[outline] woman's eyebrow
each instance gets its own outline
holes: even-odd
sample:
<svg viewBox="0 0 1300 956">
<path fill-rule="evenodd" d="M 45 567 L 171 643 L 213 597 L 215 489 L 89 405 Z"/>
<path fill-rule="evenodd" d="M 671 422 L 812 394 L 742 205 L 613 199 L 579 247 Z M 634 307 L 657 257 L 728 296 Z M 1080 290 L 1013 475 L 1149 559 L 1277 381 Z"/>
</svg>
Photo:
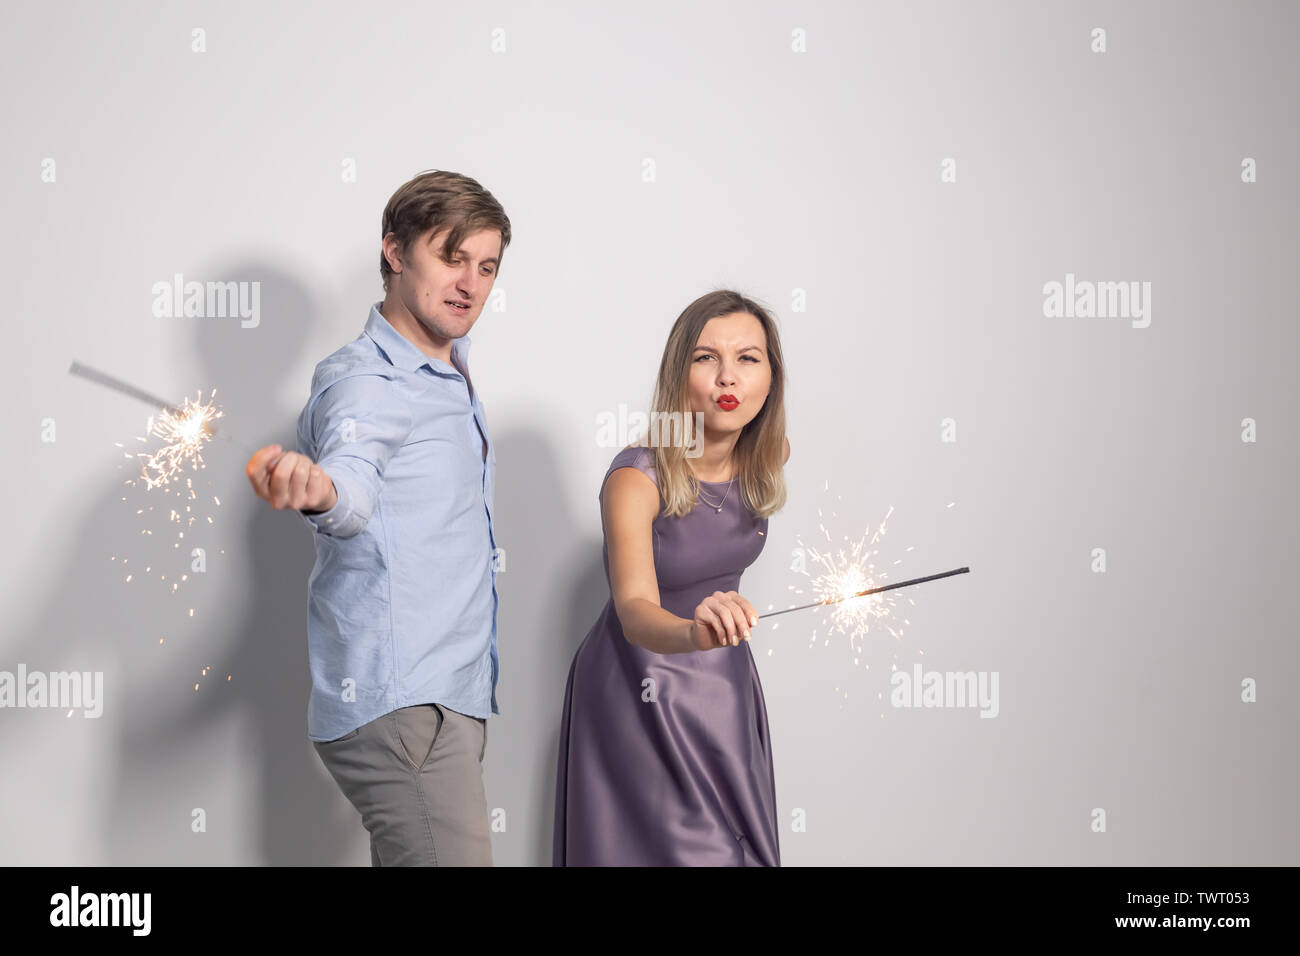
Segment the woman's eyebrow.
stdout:
<svg viewBox="0 0 1300 956">
<path fill-rule="evenodd" d="M 694 351 L 705 351 L 717 353 L 716 349 L 710 346 L 697 345 Z M 761 348 L 755 345 L 749 345 L 741 348 L 737 351 L 742 352 L 750 350 L 756 350 L 761 351 Z"/>
</svg>

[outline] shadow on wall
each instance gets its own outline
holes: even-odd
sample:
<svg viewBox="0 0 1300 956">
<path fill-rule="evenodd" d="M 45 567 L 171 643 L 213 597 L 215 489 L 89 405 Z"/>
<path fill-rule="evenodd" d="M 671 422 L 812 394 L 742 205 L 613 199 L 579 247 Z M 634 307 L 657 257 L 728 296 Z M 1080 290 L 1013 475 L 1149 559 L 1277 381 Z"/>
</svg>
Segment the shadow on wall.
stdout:
<svg viewBox="0 0 1300 956">
<path fill-rule="evenodd" d="M 502 670 L 498 698 L 502 714 L 490 721 L 485 773 L 489 812 L 501 807 L 507 812 L 505 833 L 493 832 L 494 862 L 507 865 L 551 865 L 559 733 L 568 671 L 575 652 L 610 597 L 602 559 L 602 538 L 576 532 L 589 524 L 592 516 L 599 527 L 598 489 L 602 474 L 582 477 L 583 493 L 575 498 L 590 501 L 593 515 L 576 516 L 568 505 L 575 497 L 563 481 L 573 468 L 561 469 L 560 453 L 546 437 L 554 429 L 538 428 L 493 432 L 497 448 L 496 515 L 498 546 L 505 551 L 506 571 L 498 574 L 498 639 Z M 509 811 L 520 806 L 529 808 L 522 820 Z M 541 418 L 556 422 L 558 414 Z"/>
<path fill-rule="evenodd" d="M 83 505 L 69 507 L 68 518 L 80 531 L 77 547 L 50 563 L 49 586 L 29 603 L 24 642 L 5 645 L 11 667 L 104 672 L 103 767 L 102 844 L 98 857 L 110 865 L 368 865 L 367 838 L 356 813 L 321 764 L 305 733 L 309 679 L 306 632 L 306 589 L 315 556 L 311 534 L 295 513 L 275 511 L 254 496 L 243 471 L 249 453 L 264 444 L 296 445 L 296 420 L 311 383 L 284 383 L 285 373 L 309 358 L 311 365 L 361 332 L 375 279 L 368 273 L 348 278 L 351 306 L 326 309 L 299 280 L 260 261 L 245 261 L 204 276 L 204 281 L 261 282 L 260 320 L 256 328 L 242 328 L 239 319 L 192 319 L 202 370 L 189 392 L 217 390 L 223 436 L 205 448 L 206 469 L 193 478 L 197 499 L 122 484 L 139 472 L 128 460 L 110 474 L 89 476 Z M 503 864 L 550 865 L 558 736 L 567 673 L 574 653 L 608 599 L 599 538 L 574 529 L 599 525 L 598 474 L 584 477 L 583 495 L 561 486 L 567 473 L 546 427 L 498 430 L 489 409 L 498 462 L 496 502 L 498 544 L 506 550 L 507 572 L 499 577 L 502 716 L 492 718 L 486 767 L 489 807 L 528 807 L 503 834 L 494 834 L 494 856 Z M 61 758 L 59 732 L 46 713 L 19 711 L 0 725 L 0 746 L 46 747 L 42 786 L 77 792 L 94 785 L 82 764 Z M 134 401 L 77 379 L 86 402 Z M 315 356 L 303 353 L 325 324 L 339 330 Z M 28 862 L 81 864 L 91 857 L 51 861 L 41 857 L 34 831 Z M 168 513 L 189 503 L 195 524 L 171 522 Z M 206 551 L 206 572 L 192 573 L 191 549 Z M 191 825 L 194 808 L 204 809 L 206 830 L 195 834 Z M 592 515 L 574 516 L 567 502 L 589 501 Z M 137 443 L 127 436 L 104 436 L 105 445 Z M 239 814 L 250 799 L 253 833 Z M 149 392 L 158 383 L 131 382 Z M 67 356 L 91 364 L 95 356 Z"/>
<path fill-rule="evenodd" d="M 231 863 L 285 865 L 337 863 L 344 851 L 346 813 L 353 812 L 324 770 L 306 738 L 306 707 L 310 684 L 306 653 L 306 583 L 315 559 L 310 533 L 294 513 L 274 511 L 254 497 L 244 473 L 248 449 L 271 443 L 294 446 L 297 416 L 310 382 L 301 383 L 299 404 L 284 406 L 283 369 L 293 367 L 321 316 L 304 284 L 262 262 L 248 260 L 204 277 L 204 281 L 260 282 L 260 323 L 244 329 L 238 318 L 193 318 L 202 371 L 196 387 L 206 396 L 214 386 L 226 414 L 219 424 L 232 441 L 212 441 L 205 450 L 206 470 L 194 473 L 195 499 L 125 486 L 139 468 L 128 461 L 110 477 L 88 476 L 88 501 L 68 515 L 82 531 L 78 547 L 52 565 L 50 589 L 34 601 L 28 643 L 12 650 L 31 669 L 103 670 L 106 734 L 115 734 L 102 810 L 103 855 L 110 865 Z M 211 743 L 210 730 L 233 717 L 238 723 L 235 760 L 226 746 L 209 756 L 195 750 Z M 224 807 L 238 807 L 245 793 L 256 799 L 257 833 L 238 832 Z M 88 787 L 84 767 L 62 767 L 53 755 L 50 762 L 71 788 Z M 133 401 L 84 382 L 86 402 Z M 206 550 L 206 571 L 181 584 L 176 578 L 192 570 L 193 547 Z M 193 525 L 168 521 L 168 511 L 190 504 L 200 517 Z M 190 824 L 194 807 L 206 809 L 206 833 L 194 833 Z M 132 446 L 132 436 L 110 437 Z M 68 355 L 92 364 L 95 357 Z"/>
</svg>

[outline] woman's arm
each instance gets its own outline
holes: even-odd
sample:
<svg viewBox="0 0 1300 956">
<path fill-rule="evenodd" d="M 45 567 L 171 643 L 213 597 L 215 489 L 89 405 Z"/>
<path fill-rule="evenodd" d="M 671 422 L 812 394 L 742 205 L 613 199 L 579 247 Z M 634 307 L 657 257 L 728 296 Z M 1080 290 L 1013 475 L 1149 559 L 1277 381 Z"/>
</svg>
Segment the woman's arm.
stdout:
<svg viewBox="0 0 1300 956">
<path fill-rule="evenodd" d="M 652 523 L 659 511 L 659 492 L 652 479 L 635 468 L 617 468 L 606 481 L 602 514 L 609 557 L 612 598 L 627 640 L 655 653 L 668 654 L 735 646 L 750 636 L 748 628 L 757 623 L 757 615 L 751 604 L 735 592 L 714 592 L 695 608 L 693 619 L 680 618 L 662 608 L 654 565 Z"/>
<path fill-rule="evenodd" d="M 661 607 L 653 556 L 652 524 L 659 511 L 659 492 L 653 480 L 637 468 L 626 467 L 615 470 L 606 481 L 602 513 L 609 560 L 612 598 L 626 639 L 655 653 L 667 654 L 688 652 L 696 649 L 691 639 L 693 622 L 672 614 Z"/>
</svg>

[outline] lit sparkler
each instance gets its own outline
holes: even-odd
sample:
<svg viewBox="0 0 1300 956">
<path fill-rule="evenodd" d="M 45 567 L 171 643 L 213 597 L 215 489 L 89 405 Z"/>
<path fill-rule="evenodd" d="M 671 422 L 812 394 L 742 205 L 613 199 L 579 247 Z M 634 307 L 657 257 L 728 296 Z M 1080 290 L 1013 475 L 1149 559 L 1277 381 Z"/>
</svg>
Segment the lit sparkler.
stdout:
<svg viewBox="0 0 1300 956">
<path fill-rule="evenodd" d="M 759 615 L 759 619 L 810 608 L 850 602 L 858 598 L 890 590 L 969 572 L 969 566 L 923 577 L 853 592 L 850 581 L 861 580 L 861 569 L 855 566 L 849 568 L 842 574 L 834 574 L 823 576 L 832 579 L 827 586 L 827 596 L 822 600 Z"/>
<path fill-rule="evenodd" d="M 893 512 L 892 506 L 874 533 L 864 533 L 856 542 L 844 535 L 845 547 L 825 551 L 799 543 L 805 566 L 797 569 L 811 576 L 810 589 L 814 601 L 776 610 L 769 605 L 768 612 L 759 615 L 760 619 L 802 610 L 826 607 L 833 608 L 824 633 L 814 630 L 810 638 L 810 646 L 822 637 L 827 645 L 836 633 L 847 636 L 855 664 L 859 664 L 863 651 L 862 642 L 873 627 L 884 628 L 897 642 L 903 639 L 903 627 L 912 623 L 901 613 L 900 598 L 915 606 L 910 596 L 895 593 L 901 588 L 968 572 L 968 567 L 898 582 L 889 582 L 889 570 L 875 566 L 880 550 L 877 545 L 887 532 L 887 523 Z M 828 545 L 834 540 L 826 526 L 823 510 L 818 507 L 819 530 Z M 798 595 L 806 592 L 792 585 L 791 590 Z M 892 567 L 902 564 L 900 556 L 892 562 Z"/>
<path fill-rule="evenodd" d="M 203 447 L 216 436 L 234 446 L 231 436 L 217 429 L 217 421 L 225 414 L 215 402 L 215 388 L 204 401 L 200 389 L 194 399 L 187 398 L 178 406 L 108 374 L 73 361 L 69 372 L 151 405 L 159 410 L 147 420 L 146 436 L 136 436 L 136 441 L 147 444 L 152 440 L 162 440 L 162 445 L 156 451 L 135 453 L 122 452 L 127 461 L 142 461 L 140 476 L 122 483 L 131 486 L 143 486 L 147 492 L 161 487 L 181 499 L 173 506 L 158 504 L 158 513 L 169 511 L 168 521 L 180 526 L 171 549 L 179 551 L 189 529 L 198 521 L 214 524 L 213 515 L 206 513 L 205 499 L 200 499 L 192 477 L 187 473 L 205 469 Z M 168 582 L 164 568 L 146 564 L 142 574 L 156 573 L 160 581 L 169 586 L 169 592 L 176 593 L 191 577 L 190 573 L 171 568 L 173 581 Z M 156 511 L 154 505 L 137 509 L 137 516 Z M 154 530 L 142 527 L 140 534 L 151 537 Z M 134 570 L 124 577 L 129 584 L 138 573 Z M 121 564 L 128 567 L 129 557 L 121 556 Z M 219 508 L 221 501 L 213 494 L 212 501 Z M 110 559 L 116 562 L 120 556 L 113 554 Z"/>
<path fill-rule="evenodd" d="M 141 475 L 147 489 L 168 485 L 181 477 L 186 470 L 198 470 L 206 467 L 202 455 L 203 446 L 212 439 L 213 423 L 224 414 L 214 402 L 216 390 L 204 401 L 199 391 L 197 400 L 186 398 L 179 409 L 164 408 L 156 417 L 150 417 L 146 429 L 147 434 L 162 440 L 162 447 L 150 454 L 141 454 L 137 456 L 144 459 Z"/>
</svg>

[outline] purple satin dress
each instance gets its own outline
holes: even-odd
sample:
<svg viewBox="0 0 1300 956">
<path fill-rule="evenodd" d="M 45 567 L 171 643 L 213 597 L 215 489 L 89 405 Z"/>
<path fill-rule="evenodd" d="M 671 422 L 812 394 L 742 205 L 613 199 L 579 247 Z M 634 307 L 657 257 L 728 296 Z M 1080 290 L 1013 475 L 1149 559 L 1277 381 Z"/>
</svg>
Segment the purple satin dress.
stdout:
<svg viewBox="0 0 1300 956">
<path fill-rule="evenodd" d="M 661 655 L 627 642 L 611 598 L 576 653 L 568 676 L 559 747 L 553 858 L 555 866 L 622 865 L 779 866 L 779 852 L 773 763 L 763 691 L 749 642 L 708 651 Z M 693 618 L 696 606 L 712 592 L 738 590 L 742 571 L 757 559 L 766 541 L 767 520 L 753 517 L 733 484 L 720 513 L 701 499 L 690 513 L 675 519 L 659 515 L 651 526 L 661 607 L 683 618 Z M 632 447 L 618 453 L 605 477 L 620 467 L 636 467 L 655 479 L 652 449 Z M 727 483 L 702 482 L 706 496 L 719 503 L 727 492 Z M 609 581 L 608 547 L 603 558 Z"/>
</svg>

